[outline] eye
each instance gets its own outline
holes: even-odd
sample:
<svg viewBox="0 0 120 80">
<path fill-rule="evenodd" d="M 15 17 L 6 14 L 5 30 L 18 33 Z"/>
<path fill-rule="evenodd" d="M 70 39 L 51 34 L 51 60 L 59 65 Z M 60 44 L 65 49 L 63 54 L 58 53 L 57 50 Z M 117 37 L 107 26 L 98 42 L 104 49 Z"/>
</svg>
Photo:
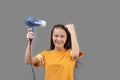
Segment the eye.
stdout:
<svg viewBox="0 0 120 80">
<path fill-rule="evenodd" d="M 58 35 L 53 35 L 56 37 L 58 37 Z"/>
<path fill-rule="evenodd" d="M 61 38 L 64 38 L 64 35 L 61 35 Z"/>
</svg>

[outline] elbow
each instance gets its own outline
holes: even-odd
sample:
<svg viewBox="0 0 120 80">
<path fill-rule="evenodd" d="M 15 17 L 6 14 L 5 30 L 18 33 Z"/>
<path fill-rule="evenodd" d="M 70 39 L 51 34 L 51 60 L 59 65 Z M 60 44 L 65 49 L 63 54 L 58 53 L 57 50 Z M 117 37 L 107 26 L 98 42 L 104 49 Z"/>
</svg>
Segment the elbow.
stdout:
<svg viewBox="0 0 120 80">
<path fill-rule="evenodd" d="M 73 49 L 70 53 L 73 60 L 75 60 L 79 58 L 79 52 L 77 51 L 73 51 Z"/>
<path fill-rule="evenodd" d="M 79 54 L 76 54 L 72 55 L 72 59 L 75 60 L 76 60 L 82 56 L 83 56 L 83 52 L 79 52 Z"/>
<path fill-rule="evenodd" d="M 79 56 L 77 53 L 76 55 L 72 55 L 72 60 L 76 60 L 80 57 Z"/>
<path fill-rule="evenodd" d="M 27 62 L 25 62 L 25 64 L 30 64 Z"/>
<path fill-rule="evenodd" d="M 25 61 L 25 64 L 29 64 L 29 62 Z"/>
</svg>

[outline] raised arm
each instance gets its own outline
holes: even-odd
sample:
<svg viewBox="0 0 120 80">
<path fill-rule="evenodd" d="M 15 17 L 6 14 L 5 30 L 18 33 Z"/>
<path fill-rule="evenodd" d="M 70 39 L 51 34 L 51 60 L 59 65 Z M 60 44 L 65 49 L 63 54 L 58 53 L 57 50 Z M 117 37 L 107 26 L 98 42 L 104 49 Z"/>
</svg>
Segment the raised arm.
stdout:
<svg viewBox="0 0 120 80">
<path fill-rule="evenodd" d="M 28 29 L 27 37 L 28 41 L 28 43 L 25 54 L 25 63 L 27 64 L 31 64 L 35 65 L 41 62 L 40 61 L 40 60 L 37 59 L 36 56 L 32 57 L 32 47 L 34 39 L 34 34 L 30 31 L 32 30 Z M 30 45 L 30 40 L 28 39 L 32 39 L 32 43 Z"/>
<path fill-rule="evenodd" d="M 72 48 L 71 55 L 73 60 L 78 59 L 79 55 L 79 53 L 82 51 L 80 51 L 78 42 L 76 33 L 75 29 L 74 24 L 68 24 L 64 26 L 67 27 L 67 28 L 71 34 L 71 40 Z"/>
</svg>

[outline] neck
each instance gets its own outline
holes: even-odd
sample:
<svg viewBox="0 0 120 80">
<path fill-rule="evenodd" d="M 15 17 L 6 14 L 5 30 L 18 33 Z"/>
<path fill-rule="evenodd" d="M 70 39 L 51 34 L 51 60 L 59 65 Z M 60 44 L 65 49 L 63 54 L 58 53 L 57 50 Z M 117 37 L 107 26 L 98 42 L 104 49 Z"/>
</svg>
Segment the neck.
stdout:
<svg viewBox="0 0 120 80">
<path fill-rule="evenodd" d="M 66 49 L 64 47 L 62 48 L 55 48 L 54 50 L 60 51 Z"/>
</svg>

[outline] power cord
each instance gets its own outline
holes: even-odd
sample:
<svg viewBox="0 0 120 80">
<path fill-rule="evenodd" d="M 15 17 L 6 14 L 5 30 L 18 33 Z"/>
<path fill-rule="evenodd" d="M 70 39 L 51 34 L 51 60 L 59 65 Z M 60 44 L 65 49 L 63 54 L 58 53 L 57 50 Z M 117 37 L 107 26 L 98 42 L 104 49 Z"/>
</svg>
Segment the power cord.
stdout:
<svg viewBox="0 0 120 80">
<path fill-rule="evenodd" d="M 29 44 L 30 45 L 29 48 L 31 56 L 30 57 L 30 62 L 32 62 L 32 53 L 31 55 L 32 48 L 31 47 L 32 39 L 28 40 L 30 41 Z M 30 63 L 33 75 L 33 80 L 37 80 L 35 78 L 35 73 L 32 63 L 31 64 Z"/>
</svg>

